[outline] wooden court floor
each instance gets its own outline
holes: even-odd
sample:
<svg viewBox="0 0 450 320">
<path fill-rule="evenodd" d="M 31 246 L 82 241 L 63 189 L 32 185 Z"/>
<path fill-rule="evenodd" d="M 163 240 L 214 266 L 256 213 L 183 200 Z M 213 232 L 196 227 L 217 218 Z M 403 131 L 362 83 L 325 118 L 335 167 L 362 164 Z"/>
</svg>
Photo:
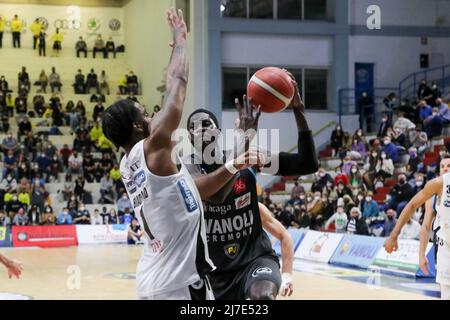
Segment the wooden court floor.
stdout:
<svg viewBox="0 0 450 320">
<path fill-rule="evenodd" d="M 136 299 L 134 273 L 141 251 L 141 247 L 116 246 L 81 246 L 79 247 L 48 249 L 21 249 L 15 248 L 1 249 L 3 254 L 9 257 L 23 262 L 24 269 L 22 279 L 8 279 L 5 269 L 0 269 L 0 298 L 2 293 L 17 294 L 30 297 L 34 299 L 67 300 L 77 299 L 100 300 L 131 300 Z M 315 275 L 308 273 L 295 273 L 295 291 L 291 299 L 300 300 L 326 300 L 330 299 L 373 300 L 407 299 L 430 299 L 422 295 L 384 288 L 371 289 L 367 285 L 322 275 Z"/>
</svg>

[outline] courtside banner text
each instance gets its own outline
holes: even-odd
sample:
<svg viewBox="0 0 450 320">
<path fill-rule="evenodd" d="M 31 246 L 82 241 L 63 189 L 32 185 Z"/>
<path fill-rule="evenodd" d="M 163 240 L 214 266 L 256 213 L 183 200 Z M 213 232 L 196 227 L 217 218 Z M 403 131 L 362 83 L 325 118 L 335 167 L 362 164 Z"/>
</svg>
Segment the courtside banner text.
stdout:
<svg viewBox="0 0 450 320">
<path fill-rule="evenodd" d="M 13 246 L 16 247 L 56 247 L 77 246 L 76 228 L 72 224 L 71 226 L 13 226 L 12 230 Z"/>
<path fill-rule="evenodd" d="M 345 235 L 331 259 L 330 264 L 362 268 L 367 269 L 372 264 L 384 242 L 386 238 L 375 237 L 371 237 L 356 235 Z"/>
<path fill-rule="evenodd" d="M 0 247 L 11 247 L 12 244 L 11 243 L 10 231 L 8 228 L 4 227 L 0 227 Z"/>
<path fill-rule="evenodd" d="M 415 240 L 398 240 L 399 247 L 398 251 L 388 254 L 382 246 L 379 251 L 371 267 L 372 268 L 379 268 L 383 271 L 396 274 L 401 274 L 405 275 L 416 276 L 419 270 L 419 241 Z M 426 250 L 427 256 L 434 251 L 432 249 L 433 244 L 429 243 Z"/>
<path fill-rule="evenodd" d="M 128 230 L 126 225 L 76 225 L 76 231 L 79 244 L 127 244 L 127 238 Z"/>
<path fill-rule="evenodd" d="M 329 233 L 313 231 L 308 231 L 301 242 L 301 244 L 295 254 L 295 258 L 298 258 L 313 261 L 328 263 L 335 251 L 343 237 L 343 234 Z"/>
</svg>

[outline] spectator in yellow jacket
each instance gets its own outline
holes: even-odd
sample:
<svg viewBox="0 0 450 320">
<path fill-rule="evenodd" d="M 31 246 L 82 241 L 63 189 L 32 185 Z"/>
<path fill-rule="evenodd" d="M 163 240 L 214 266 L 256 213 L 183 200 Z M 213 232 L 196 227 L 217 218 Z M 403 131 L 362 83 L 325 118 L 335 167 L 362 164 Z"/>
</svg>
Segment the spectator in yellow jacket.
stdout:
<svg viewBox="0 0 450 320">
<path fill-rule="evenodd" d="M 95 122 L 93 127 L 90 131 L 89 133 L 91 142 L 92 142 L 95 144 L 97 143 L 101 135 L 103 135 L 103 131 L 98 121 L 96 122 Z"/>
<path fill-rule="evenodd" d="M 55 33 L 51 36 L 51 41 L 53 44 L 53 48 L 54 56 L 58 57 L 60 52 L 62 48 L 63 35 L 59 32 L 59 28 L 57 28 Z"/>
<path fill-rule="evenodd" d="M 107 139 L 105 135 L 102 133 L 99 138 L 97 143 L 97 147 L 99 148 L 101 152 L 105 152 L 112 151 L 114 145 L 113 145 L 111 141 Z"/>
<path fill-rule="evenodd" d="M 35 20 L 30 26 L 30 28 L 29 28 L 32 33 L 33 37 L 33 49 L 35 50 L 37 46 L 37 44 L 40 34 L 42 30 L 42 25 L 39 21 L 39 19 L 35 19 Z"/>
<path fill-rule="evenodd" d="M 3 34 L 4 30 L 5 22 L 3 18 L 3 17 L 0 16 L 0 48 L 2 48 Z"/>
<path fill-rule="evenodd" d="M 20 21 L 18 15 L 14 15 L 14 17 L 12 21 L 11 22 L 11 29 L 13 40 L 13 47 L 16 48 L 21 48 L 21 34 L 23 27 L 21 19 Z"/>
</svg>

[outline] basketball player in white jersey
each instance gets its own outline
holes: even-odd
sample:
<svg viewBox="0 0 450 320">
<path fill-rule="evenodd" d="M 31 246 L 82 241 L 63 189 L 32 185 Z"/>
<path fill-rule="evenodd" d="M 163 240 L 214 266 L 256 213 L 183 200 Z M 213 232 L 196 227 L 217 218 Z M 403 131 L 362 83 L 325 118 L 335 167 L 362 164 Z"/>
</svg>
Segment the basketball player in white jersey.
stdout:
<svg viewBox="0 0 450 320">
<path fill-rule="evenodd" d="M 10 279 L 14 276 L 18 278 L 19 279 L 21 275 L 22 269 L 22 265 L 19 263 L 15 261 L 9 259 L 0 253 L 0 263 L 4 265 L 8 271 L 8 275 Z"/>
<path fill-rule="evenodd" d="M 437 256 L 437 266 L 436 264 L 437 273 L 436 282 L 440 284 L 441 288 L 441 299 L 450 300 L 450 155 L 442 158 L 440 165 L 440 170 L 441 176 L 428 182 L 422 191 L 415 195 L 411 201 L 406 206 L 400 216 L 395 227 L 390 236 L 386 241 L 384 245 L 387 252 L 390 253 L 398 249 L 398 244 L 397 240 L 402 228 L 413 215 L 415 211 L 435 195 L 439 196 L 439 203 L 436 204 L 436 210 L 439 217 L 439 221 L 440 227 L 437 234 L 439 246 Z"/>
<path fill-rule="evenodd" d="M 126 153 L 121 162 L 120 167 L 123 182 L 133 205 L 134 211 L 145 231 L 146 243 L 136 271 L 137 294 L 140 299 L 153 300 L 200 300 L 213 298 L 206 275 L 215 268 L 208 254 L 203 216 L 202 198 L 210 196 L 221 189 L 234 176 L 224 165 L 211 175 L 194 181 L 183 164 L 179 166 L 172 160 L 173 143 L 171 134 L 178 128 L 182 115 L 188 79 L 188 60 L 186 50 L 187 29 L 181 11 L 176 12 L 172 7 L 167 13 L 168 21 L 173 34 L 173 50 L 167 72 L 167 91 L 162 110 L 151 120 L 142 106 L 128 99 L 119 101 L 107 109 L 102 119 L 104 135 L 118 147 L 122 147 Z M 255 163 L 255 158 L 249 159 L 249 154 L 255 156 L 256 153 L 247 152 L 230 164 L 245 168 L 247 163 Z"/>
</svg>

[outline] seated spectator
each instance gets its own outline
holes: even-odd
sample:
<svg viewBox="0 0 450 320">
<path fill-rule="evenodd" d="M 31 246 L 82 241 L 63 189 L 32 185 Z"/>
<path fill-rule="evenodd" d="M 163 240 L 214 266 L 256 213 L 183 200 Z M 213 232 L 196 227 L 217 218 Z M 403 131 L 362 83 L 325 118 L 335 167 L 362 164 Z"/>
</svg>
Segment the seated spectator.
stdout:
<svg viewBox="0 0 450 320">
<path fill-rule="evenodd" d="M 33 183 L 31 189 L 31 197 L 30 202 L 32 206 L 34 205 L 38 207 L 40 212 L 44 212 L 44 205 L 43 205 L 47 196 L 47 193 L 45 187 L 38 178 Z"/>
<path fill-rule="evenodd" d="M 383 151 L 389 159 L 391 159 L 395 164 L 398 160 L 398 151 L 397 146 L 393 143 L 391 142 L 391 138 L 390 136 L 386 136 L 384 139 L 384 142 Z"/>
<path fill-rule="evenodd" d="M 397 120 L 394 124 L 393 130 L 394 128 L 394 130 L 398 128 L 402 131 L 401 132 L 408 136 L 409 132 L 409 131 L 414 130 L 416 127 L 416 125 L 410 120 L 406 118 L 405 119 L 405 114 L 403 111 L 399 111 L 401 112 L 398 112 L 398 116 Z"/>
<path fill-rule="evenodd" d="M 52 72 L 49 77 L 49 83 L 53 94 L 57 89 L 58 92 L 62 92 L 61 91 L 62 84 L 60 76 L 56 71 L 55 67 L 52 67 Z"/>
<path fill-rule="evenodd" d="M 144 232 L 141 228 L 137 220 L 138 219 L 133 219 L 131 223 L 128 228 L 128 243 L 129 245 L 142 244 L 144 243 L 142 239 L 144 234 Z"/>
<path fill-rule="evenodd" d="M 423 168 L 422 160 L 421 156 L 419 156 L 416 148 L 412 146 L 409 150 L 409 154 L 410 158 L 407 165 L 406 172 L 409 180 L 416 174 L 419 169 L 419 165 L 421 171 Z"/>
<path fill-rule="evenodd" d="M 15 104 L 15 101 L 10 93 L 6 96 L 5 103 L 6 101 L 6 106 L 9 117 L 13 117 Z"/>
<path fill-rule="evenodd" d="M 427 104 L 425 100 L 421 100 L 418 104 L 419 112 L 419 117 L 422 122 L 432 114 L 432 108 L 431 106 Z"/>
<path fill-rule="evenodd" d="M 93 214 L 90 217 L 91 226 L 92 225 L 102 225 L 103 223 L 103 219 L 101 215 L 100 214 L 98 209 L 95 209 Z"/>
<path fill-rule="evenodd" d="M 295 201 L 299 200 L 300 194 L 304 193 L 305 191 L 303 186 L 299 185 L 299 183 L 297 179 L 294 183 L 294 186 L 291 191 L 291 196 L 290 200 L 291 204 L 294 204 Z"/>
<path fill-rule="evenodd" d="M 391 138 L 392 143 L 396 145 L 397 146 L 406 147 L 406 143 L 407 139 L 405 134 L 398 128 L 395 130 L 388 130 L 388 136 L 392 137 Z"/>
<path fill-rule="evenodd" d="M 100 195 L 101 193 L 100 203 L 113 203 L 114 201 L 114 184 L 112 180 L 108 174 L 106 174 L 101 178 L 100 182 L 101 186 L 100 187 Z"/>
<path fill-rule="evenodd" d="M 116 59 L 116 51 L 115 44 L 112 38 L 113 37 L 109 37 L 108 41 L 106 42 L 105 51 L 105 58 L 108 58 L 109 52 L 112 52 L 113 54 L 114 59 Z"/>
<path fill-rule="evenodd" d="M 107 216 L 105 216 L 105 221 L 104 224 L 108 224 L 112 225 L 116 224 L 120 224 L 120 219 L 115 209 L 111 209 L 110 214 Z M 109 220 L 106 221 L 106 219 L 107 219 Z"/>
<path fill-rule="evenodd" d="M 43 93 L 47 93 L 46 92 L 49 80 L 47 74 L 46 76 L 45 70 L 42 70 L 39 77 L 38 82 L 37 82 L 41 89 Z"/>
<path fill-rule="evenodd" d="M 353 166 L 357 166 L 357 164 L 356 162 L 352 160 L 350 156 L 346 156 L 344 159 L 341 169 L 342 169 L 342 173 L 346 174 L 347 176 L 350 175 L 351 171 L 351 169 Z"/>
<path fill-rule="evenodd" d="M 17 213 L 18 213 L 20 209 L 24 209 L 24 205 L 18 200 L 18 197 L 16 193 L 16 190 L 11 190 L 11 192 L 8 198 L 8 194 L 5 195 L 5 199 L 4 199 L 6 203 L 5 208 L 5 210 L 10 217 L 12 220 Z"/>
<path fill-rule="evenodd" d="M 101 34 L 98 34 L 94 45 L 93 52 L 93 56 L 94 60 L 96 57 L 96 53 L 99 52 L 103 53 L 104 58 L 106 58 L 105 48 L 105 44 L 103 39 L 102 38 Z"/>
<path fill-rule="evenodd" d="M 62 148 L 60 149 L 59 154 L 62 159 L 63 163 L 65 167 L 68 167 L 69 159 L 72 153 L 72 151 L 68 146 L 67 144 L 64 144 Z"/>
<path fill-rule="evenodd" d="M 33 109 L 35 110 L 37 117 L 42 117 L 45 111 L 45 106 L 44 108 L 45 102 L 45 98 L 39 93 L 35 95 L 33 99 Z"/>
<path fill-rule="evenodd" d="M 32 131 L 32 125 L 27 115 L 26 115 L 21 118 L 21 119 L 18 126 L 18 140 L 21 141 L 21 137 L 24 136 L 25 136 L 30 132 Z"/>
<path fill-rule="evenodd" d="M 15 105 L 16 113 L 18 114 L 22 114 L 22 115 L 27 113 L 27 97 L 23 95 L 19 95 L 15 100 Z"/>
<path fill-rule="evenodd" d="M 311 228 L 315 230 L 319 230 L 322 225 L 324 221 L 323 210 L 324 209 L 326 204 L 322 202 L 321 192 L 315 192 L 314 194 L 314 198 L 310 195 L 307 199 L 307 210 L 311 218 Z"/>
<path fill-rule="evenodd" d="M 81 203 L 79 209 L 73 213 L 73 217 L 72 215 L 73 220 L 73 224 L 80 225 L 89 225 L 91 224 L 90 220 L 90 216 L 89 212 L 84 205 L 84 204 Z"/>
<path fill-rule="evenodd" d="M 103 93 L 106 91 L 106 94 L 109 95 L 110 95 L 110 89 L 108 81 L 108 78 L 104 69 L 101 74 L 99 79 L 100 85 L 100 92 Z"/>
<path fill-rule="evenodd" d="M 120 95 L 124 95 L 128 94 L 127 77 L 127 75 L 126 75 L 122 78 L 120 78 L 118 85 Z"/>
<path fill-rule="evenodd" d="M 392 127 L 392 125 L 390 121 L 389 122 L 389 117 L 387 114 L 383 114 L 382 117 L 379 129 L 377 134 L 377 138 L 382 138 L 386 136 L 387 134 L 388 128 Z"/>
<path fill-rule="evenodd" d="M 85 180 L 83 176 L 81 175 L 77 177 L 77 178 L 75 181 L 74 193 L 78 199 L 83 199 L 83 197 L 85 193 L 86 192 L 84 188 L 85 186 Z"/>
<path fill-rule="evenodd" d="M 9 93 L 9 85 L 7 81 L 6 80 L 4 75 L 3 74 L 0 78 L 0 92 L 3 92 L 1 93 L 6 94 L 8 91 Z"/>
<path fill-rule="evenodd" d="M 20 85 L 25 85 L 27 88 L 28 93 L 30 89 L 30 80 L 29 75 L 26 70 L 26 66 L 25 68 L 23 65 L 22 70 L 18 75 L 18 87 L 22 86 Z"/>
<path fill-rule="evenodd" d="M 338 198 L 341 198 L 345 196 L 343 195 L 352 195 L 352 192 L 350 188 L 346 185 L 345 186 L 343 181 L 339 181 L 339 182 L 337 185 L 336 193 L 337 193 Z"/>
<path fill-rule="evenodd" d="M 105 108 L 102 103 L 103 102 L 98 102 L 94 108 L 93 111 L 93 121 L 96 122 L 97 122 L 105 110 Z"/>
<path fill-rule="evenodd" d="M 29 208 L 30 204 L 30 195 L 28 191 L 24 189 L 19 189 L 20 191 L 18 195 L 18 201 L 23 204 L 25 209 Z"/>
<path fill-rule="evenodd" d="M 427 134 L 420 129 L 418 126 L 411 136 L 411 146 L 417 148 L 419 154 L 422 154 L 427 150 L 428 146 L 428 138 Z"/>
<path fill-rule="evenodd" d="M 108 139 L 107 140 L 106 136 L 102 133 L 99 138 L 96 145 L 97 149 L 104 154 L 107 153 L 111 153 L 114 147 L 113 143 Z"/>
<path fill-rule="evenodd" d="M 72 217 L 69 213 L 69 209 L 66 207 L 64 207 L 62 212 L 58 215 L 56 223 L 58 225 L 70 225 L 73 223 L 72 218 Z"/>
<path fill-rule="evenodd" d="M 36 205 L 32 205 L 28 211 L 28 215 L 29 225 L 37 226 L 40 225 L 41 219 L 39 209 Z"/>
<path fill-rule="evenodd" d="M 86 153 L 84 157 L 83 158 L 83 174 L 88 183 L 92 183 L 94 182 L 96 165 L 91 153 Z"/>
<path fill-rule="evenodd" d="M 52 226 L 56 225 L 56 218 L 52 207 L 47 205 L 42 216 L 42 218 L 41 225 L 46 226 Z"/>
<path fill-rule="evenodd" d="M 158 112 L 160 112 L 161 109 L 159 105 L 155 105 L 154 108 L 154 110 L 151 116 L 152 119 Z"/>
<path fill-rule="evenodd" d="M 362 214 L 364 218 L 368 218 L 377 217 L 379 214 L 379 208 L 377 202 L 373 200 L 373 193 L 369 190 L 366 194 L 365 201 L 363 202 L 362 209 Z"/>
<path fill-rule="evenodd" d="M 439 99 L 436 99 L 436 106 L 438 107 L 440 115 L 444 125 L 446 125 L 450 124 L 450 109 L 448 105 L 449 104 L 444 103 L 442 99 L 441 98 L 437 98 Z"/>
<path fill-rule="evenodd" d="M 420 235 L 421 225 L 417 221 L 413 219 L 409 219 L 409 221 L 405 224 L 400 233 L 398 237 L 398 239 L 409 240 L 419 240 Z"/>
<path fill-rule="evenodd" d="M 89 134 L 89 130 L 86 127 L 85 122 L 81 122 L 78 128 L 76 128 L 75 133 L 74 146 L 74 150 L 78 151 L 79 152 L 85 149 L 85 150 L 90 148 L 90 142 L 88 134 Z"/>
<path fill-rule="evenodd" d="M 5 177 L 9 174 L 15 177 L 17 176 L 18 160 L 16 156 L 14 154 L 12 149 L 9 149 L 3 161 L 4 162 L 3 169 L 3 177 Z"/>
<path fill-rule="evenodd" d="M 99 83 L 98 81 L 98 77 L 93 68 L 90 72 L 87 76 L 86 84 L 86 88 L 85 93 L 89 94 L 91 88 L 95 88 L 97 93 L 100 93 Z"/>
<path fill-rule="evenodd" d="M 348 177 L 349 177 L 350 186 L 355 189 L 357 189 L 363 186 L 363 180 L 361 172 L 360 173 L 359 168 L 357 165 L 353 165 L 351 169 L 351 171 Z"/>
<path fill-rule="evenodd" d="M 21 207 L 18 211 L 18 213 L 14 216 L 13 223 L 14 226 L 24 226 L 28 225 L 29 220 L 27 215 L 25 214 L 25 210 L 22 208 Z"/>
<path fill-rule="evenodd" d="M 336 175 L 334 179 L 334 184 L 338 186 L 341 181 L 346 187 L 349 183 L 348 175 L 342 172 L 341 167 L 337 167 L 335 170 Z"/>
<path fill-rule="evenodd" d="M 132 212 L 133 208 L 132 204 L 126 192 L 125 191 L 122 195 L 122 196 L 117 202 L 117 206 L 118 214 L 120 217 L 124 215 L 126 210 L 127 209 Z"/>
<path fill-rule="evenodd" d="M 364 218 L 363 219 L 360 211 L 357 207 L 353 207 L 350 212 L 350 218 L 347 224 L 346 230 L 348 234 L 363 235 L 369 235 L 369 230 Z"/>
<path fill-rule="evenodd" d="M 79 69 L 77 74 L 75 77 L 75 81 L 73 85 L 74 87 L 75 94 L 82 94 L 86 93 L 86 88 L 85 77 L 83 74 L 81 69 Z"/>
<path fill-rule="evenodd" d="M 116 186 L 116 190 L 118 190 L 122 184 L 121 176 L 119 167 L 117 162 L 109 172 L 109 174 Z"/>
<path fill-rule="evenodd" d="M 360 138 L 355 138 L 350 148 L 350 151 L 346 154 L 354 161 L 358 161 L 363 159 L 366 158 L 367 151 L 366 147 L 366 143 Z"/>
<path fill-rule="evenodd" d="M 15 152 L 19 150 L 19 146 L 17 141 L 13 136 L 11 132 L 8 132 L 7 136 L 3 139 L 2 144 L 2 150 L 6 155 L 8 151 L 9 150 L 13 150 L 11 151 Z"/>
<path fill-rule="evenodd" d="M 139 88 L 138 79 L 137 77 L 132 70 L 130 73 L 127 77 L 127 83 L 128 93 L 132 95 L 137 95 L 138 93 L 138 86 Z"/>
<path fill-rule="evenodd" d="M 5 214 L 4 210 L 0 210 L 0 227 L 9 227 L 11 225 L 11 221 L 10 217 Z"/>
<path fill-rule="evenodd" d="M 120 223 L 123 224 L 129 225 L 134 218 L 134 216 L 133 211 L 129 208 L 125 208 L 124 214 L 121 217 L 119 213 L 120 221 Z"/>
<path fill-rule="evenodd" d="M 81 174 L 82 172 L 82 168 L 83 160 L 82 156 L 78 155 L 78 153 L 75 149 L 72 154 L 72 155 L 69 156 L 68 161 L 68 165 L 69 173 L 74 174 Z"/>
<path fill-rule="evenodd" d="M 426 118 L 423 122 L 423 125 L 429 139 L 442 136 L 443 126 L 443 121 L 441 115 L 440 117 L 439 108 L 435 106 L 432 110 L 432 114 Z"/>
<path fill-rule="evenodd" d="M 405 174 L 400 174 L 398 177 L 398 183 L 394 186 L 389 194 L 391 198 L 387 204 L 387 208 L 396 210 L 396 212 L 401 213 L 404 208 L 414 195 L 413 188 L 410 184 L 407 183 L 406 176 Z"/>
<path fill-rule="evenodd" d="M 77 57 L 78 58 L 80 58 L 80 52 L 83 52 L 86 59 L 87 57 L 87 53 L 88 51 L 86 42 L 83 39 L 81 35 L 75 46 Z"/>
</svg>

